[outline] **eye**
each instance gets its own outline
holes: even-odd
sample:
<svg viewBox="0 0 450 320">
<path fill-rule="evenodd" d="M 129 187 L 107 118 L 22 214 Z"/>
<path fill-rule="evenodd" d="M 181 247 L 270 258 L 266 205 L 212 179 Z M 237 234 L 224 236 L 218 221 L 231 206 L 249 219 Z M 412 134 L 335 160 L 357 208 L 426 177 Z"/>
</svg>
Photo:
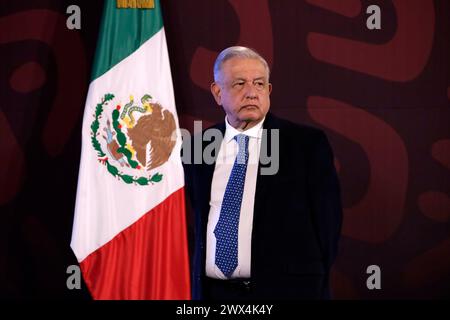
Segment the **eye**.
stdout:
<svg viewBox="0 0 450 320">
<path fill-rule="evenodd" d="M 238 89 L 242 88 L 244 86 L 245 82 L 243 81 L 238 81 L 234 83 L 233 83 L 232 87 Z"/>
<path fill-rule="evenodd" d="M 261 80 L 258 80 L 254 82 L 254 86 L 259 90 L 260 90 L 264 89 L 265 85 L 265 82 Z"/>
</svg>

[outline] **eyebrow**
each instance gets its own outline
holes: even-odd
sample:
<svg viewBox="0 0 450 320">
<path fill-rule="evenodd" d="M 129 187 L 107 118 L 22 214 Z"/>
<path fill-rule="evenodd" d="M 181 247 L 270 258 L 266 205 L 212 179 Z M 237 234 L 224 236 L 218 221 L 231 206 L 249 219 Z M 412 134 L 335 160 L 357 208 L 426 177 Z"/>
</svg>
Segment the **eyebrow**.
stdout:
<svg viewBox="0 0 450 320">
<path fill-rule="evenodd" d="M 232 81 L 234 82 L 239 81 L 248 81 L 244 78 L 240 77 L 236 78 Z M 265 80 L 265 77 L 263 76 L 255 78 L 251 81 L 261 80 Z"/>
</svg>

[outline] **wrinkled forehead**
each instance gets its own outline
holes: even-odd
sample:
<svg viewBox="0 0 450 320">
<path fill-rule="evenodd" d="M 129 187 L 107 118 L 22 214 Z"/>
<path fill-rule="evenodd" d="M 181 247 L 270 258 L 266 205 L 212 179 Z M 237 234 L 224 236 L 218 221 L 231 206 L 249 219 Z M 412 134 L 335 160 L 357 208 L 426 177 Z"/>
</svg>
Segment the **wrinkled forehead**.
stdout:
<svg viewBox="0 0 450 320">
<path fill-rule="evenodd" d="M 269 71 L 266 66 L 263 62 L 256 58 L 251 58 L 233 57 L 223 62 L 221 66 L 219 75 L 223 80 L 231 78 L 233 79 L 238 78 L 249 80 L 253 80 L 261 78 L 268 80 L 269 76 Z"/>
</svg>

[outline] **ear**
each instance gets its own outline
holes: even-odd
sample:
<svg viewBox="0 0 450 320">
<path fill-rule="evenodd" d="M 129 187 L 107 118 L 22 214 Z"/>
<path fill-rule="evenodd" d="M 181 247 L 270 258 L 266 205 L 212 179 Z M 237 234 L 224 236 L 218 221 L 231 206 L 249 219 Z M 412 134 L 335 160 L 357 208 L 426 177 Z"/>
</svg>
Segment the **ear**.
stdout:
<svg viewBox="0 0 450 320">
<path fill-rule="evenodd" d="M 271 94 L 272 90 L 272 84 L 270 83 L 268 84 L 268 88 L 269 96 Z"/>
<path fill-rule="evenodd" d="M 221 105 L 221 89 L 219 85 L 215 82 L 213 82 L 210 87 L 211 92 L 215 100 L 218 105 Z"/>
</svg>

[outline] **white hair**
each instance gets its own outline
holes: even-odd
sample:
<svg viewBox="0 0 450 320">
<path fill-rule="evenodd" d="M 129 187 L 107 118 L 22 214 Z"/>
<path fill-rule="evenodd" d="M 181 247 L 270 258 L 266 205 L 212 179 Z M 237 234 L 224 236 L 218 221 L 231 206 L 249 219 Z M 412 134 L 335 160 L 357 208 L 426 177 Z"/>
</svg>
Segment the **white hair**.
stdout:
<svg viewBox="0 0 450 320">
<path fill-rule="evenodd" d="M 233 46 L 225 49 L 218 55 L 214 64 L 214 81 L 218 83 L 221 74 L 221 70 L 223 63 L 232 58 L 239 58 L 254 59 L 258 60 L 262 63 L 265 68 L 267 72 L 267 78 L 269 79 L 270 74 L 270 70 L 268 64 L 264 58 L 258 53 L 254 50 L 246 47 L 240 46 Z"/>
</svg>

